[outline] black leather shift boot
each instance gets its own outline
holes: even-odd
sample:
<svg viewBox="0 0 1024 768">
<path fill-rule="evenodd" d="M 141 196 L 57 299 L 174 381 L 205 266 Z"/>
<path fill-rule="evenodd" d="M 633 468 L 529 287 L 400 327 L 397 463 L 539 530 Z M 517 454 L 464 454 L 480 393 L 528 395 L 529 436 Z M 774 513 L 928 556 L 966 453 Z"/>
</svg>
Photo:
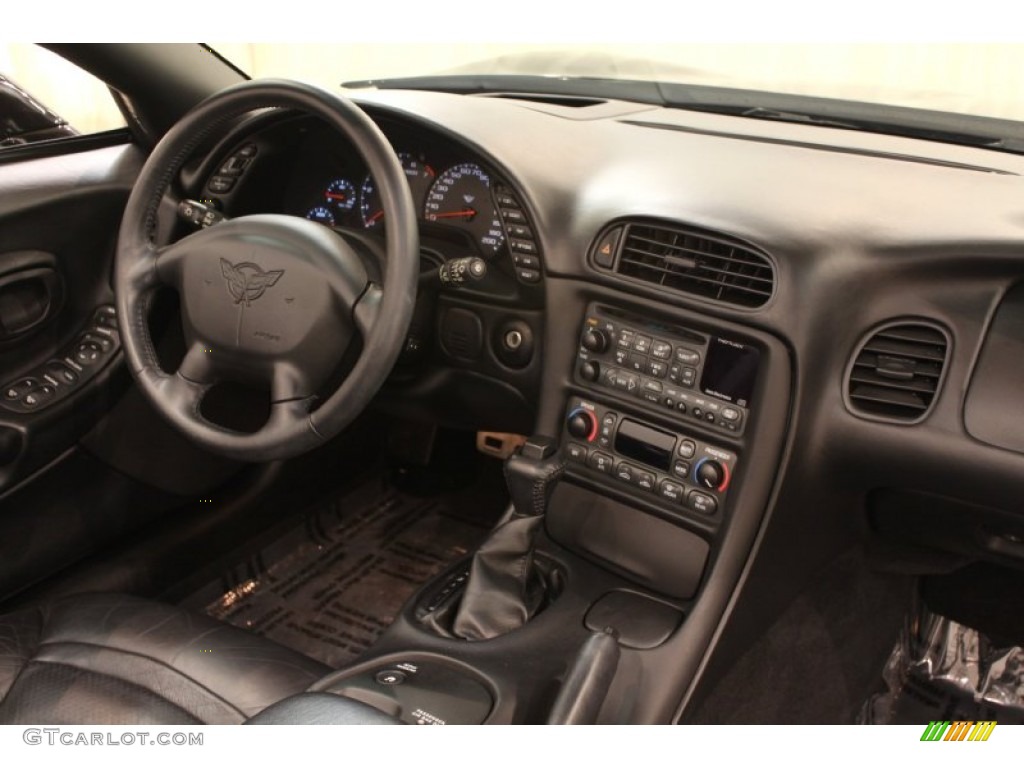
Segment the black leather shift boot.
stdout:
<svg viewBox="0 0 1024 768">
<path fill-rule="evenodd" d="M 532 438 L 519 453 L 506 462 L 505 471 L 513 506 L 473 557 L 467 584 L 452 624 L 452 634 L 468 640 L 482 640 L 499 636 L 522 626 L 537 612 L 545 596 L 545 585 L 540 571 L 534 563 L 534 539 L 543 522 L 548 500 L 557 481 L 564 472 L 564 464 L 554 451 L 554 442 L 546 438 Z"/>
</svg>

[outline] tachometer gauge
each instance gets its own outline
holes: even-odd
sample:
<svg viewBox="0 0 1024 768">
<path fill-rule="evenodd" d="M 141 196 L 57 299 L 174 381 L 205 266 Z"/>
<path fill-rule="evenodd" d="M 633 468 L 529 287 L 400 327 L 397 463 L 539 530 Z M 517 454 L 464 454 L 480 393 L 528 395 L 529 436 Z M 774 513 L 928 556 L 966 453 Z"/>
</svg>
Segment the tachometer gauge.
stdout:
<svg viewBox="0 0 1024 768">
<path fill-rule="evenodd" d="M 490 191 L 490 178 L 479 165 L 471 163 L 464 163 L 450 168 L 437 178 L 428 195 L 424 210 L 424 219 L 434 222 L 452 224 L 469 231 L 480 244 L 485 254 L 497 253 L 504 241 L 504 232 Z"/>
<path fill-rule="evenodd" d="M 436 179 L 436 173 L 430 164 L 426 163 L 421 157 L 417 158 L 407 153 L 398 153 L 408 181 L 414 202 L 417 206 L 421 205 L 430 187 Z"/>
<path fill-rule="evenodd" d="M 384 212 L 374 180 L 368 174 L 360 190 L 360 211 L 364 227 L 369 228 L 374 228 L 383 220 Z"/>
<path fill-rule="evenodd" d="M 335 219 L 333 214 L 330 209 L 324 206 L 316 206 L 306 213 L 306 218 L 311 220 L 328 226 L 333 227 L 335 223 Z"/>
<path fill-rule="evenodd" d="M 331 182 L 326 188 L 325 195 L 327 207 L 345 212 L 352 210 L 356 201 L 356 192 L 352 183 L 345 179 L 338 179 Z"/>
<path fill-rule="evenodd" d="M 432 167 L 424 161 L 408 153 L 402 152 L 398 156 L 407 179 L 414 202 L 418 207 L 435 179 L 436 174 Z M 368 228 L 374 228 L 381 222 L 384 213 L 374 180 L 368 175 L 365 180 L 360 191 L 360 210 L 364 226 Z"/>
</svg>

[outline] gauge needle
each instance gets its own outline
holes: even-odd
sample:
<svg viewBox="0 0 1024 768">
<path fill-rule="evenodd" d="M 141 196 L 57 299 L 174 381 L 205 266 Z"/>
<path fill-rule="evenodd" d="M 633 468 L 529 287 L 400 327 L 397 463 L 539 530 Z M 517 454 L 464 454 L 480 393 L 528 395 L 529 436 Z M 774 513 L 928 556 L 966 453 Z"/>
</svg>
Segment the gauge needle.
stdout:
<svg viewBox="0 0 1024 768">
<path fill-rule="evenodd" d="M 348 196 L 340 194 L 327 192 L 325 196 L 329 199 L 340 201 L 345 201 Z"/>
<path fill-rule="evenodd" d="M 384 215 L 384 210 L 379 210 L 366 220 L 368 224 L 376 222 L 379 219 Z"/>
<path fill-rule="evenodd" d="M 437 213 L 433 215 L 433 219 L 448 218 L 469 218 L 475 216 L 477 212 L 473 209 L 468 208 L 460 211 L 441 213 Z"/>
</svg>

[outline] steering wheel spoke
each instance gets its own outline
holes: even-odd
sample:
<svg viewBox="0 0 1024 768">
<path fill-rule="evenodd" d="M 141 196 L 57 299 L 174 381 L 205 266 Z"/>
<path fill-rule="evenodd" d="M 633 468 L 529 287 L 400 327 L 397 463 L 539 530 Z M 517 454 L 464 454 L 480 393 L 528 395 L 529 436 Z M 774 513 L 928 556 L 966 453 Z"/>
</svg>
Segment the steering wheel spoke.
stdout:
<svg viewBox="0 0 1024 768">
<path fill-rule="evenodd" d="M 183 284 L 185 259 L 188 252 L 188 242 L 190 235 L 174 243 L 153 249 L 152 257 L 154 262 L 154 270 L 156 278 L 160 283 L 180 290 Z"/>
<path fill-rule="evenodd" d="M 302 370 L 288 363 L 278 362 L 273 365 L 271 373 L 271 401 L 272 405 L 309 399 L 313 396 L 316 386 Z"/>
<path fill-rule="evenodd" d="M 371 282 L 358 300 L 353 309 L 353 317 L 356 327 L 364 339 L 368 337 L 375 326 L 379 316 L 383 293 L 379 286 Z"/>
<path fill-rule="evenodd" d="M 167 408 L 176 415 L 192 422 L 201 419 L 199 412 L 202 399 L 211 386 L 186 379 L 180 371 L 174 374 L 161 376 L 158 381 L 158 389 Z"/>
<path fill-rule="evenodd" d="M 411 320 L 417 286 L 419 249 L 416 210 L 402 164 L 379 127 L 353 102 L 310 85 L 283 81 L 252 81 L 229 88 L 201 103 L 168 132 L 149 155 L 128 201 L 118 241 L 114 280 L 122 342 L 129 368 L 149 402 L 185 435 L 215 453 L 242 460 L 263 461 L 292 457 L 313 448 L 340 431 L 363 410 L 386 379 L 398 357 Z M 239 216 L 195 232 L 160 249 L 151 242 L 168 190 L 191 153 L 216 127 L 235 124 L 235 119 L 267 106 L 303 111 L 323 120 L 356 147 L 376 181 L 385 215 L 385 248 L 353 245 L 322 226 L 300 218 L 271 213 Z M 253 433 L 240 433 L 205 419 L 199 410 L 205 393 L 222 378 L 270 383 L 272 412 L 265 426 Z M 146 318 L 152 293 L 160 285 L 174 286 L 180 297 L 183 332 L 191 344 L 178 370 L 171 376 L 161 370 Z M 342 360 L 354 330 L 363 335 L 362 353 L 352 364 L 346 379 L 311 412 L 312 398 Z M 197 215 L 198 205 L 185 200 L 183 205 Z"/>
<path fill-rule="evenodd" d="M 199 385 L 211 386 L 217 382 L 215 359 L 213 355 L 213 350 L 196 339 L 190 346 L 177 371 L 176 375 L 186 380 Z"/>
</svg>

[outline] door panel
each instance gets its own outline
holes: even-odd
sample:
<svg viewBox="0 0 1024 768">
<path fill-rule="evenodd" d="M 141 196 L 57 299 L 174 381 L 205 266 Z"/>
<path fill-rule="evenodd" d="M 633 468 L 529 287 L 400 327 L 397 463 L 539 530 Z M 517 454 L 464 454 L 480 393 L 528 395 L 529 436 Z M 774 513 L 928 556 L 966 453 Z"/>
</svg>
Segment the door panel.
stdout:
<svg viewBox="0 0 1024 768">
<path fill-rule="evenodd" d="M 106 412 L 128 383 L 116 362 L 120 359 L 117 327 L 101 309 L 112 304 L 110 278 L 113 252 L 121 214 L 142 158 L 135 146 L 120 146 L 1 164 L 0 169 L 0 510 L 5 491 L 67 450 Z"/>
</svg>

